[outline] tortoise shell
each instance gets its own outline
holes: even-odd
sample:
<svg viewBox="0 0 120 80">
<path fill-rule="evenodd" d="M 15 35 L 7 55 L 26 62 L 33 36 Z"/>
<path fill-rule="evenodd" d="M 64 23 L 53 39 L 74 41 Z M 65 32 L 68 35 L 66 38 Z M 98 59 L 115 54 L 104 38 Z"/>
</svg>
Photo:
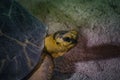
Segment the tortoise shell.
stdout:
<svg viewBox="0 0 120 80">
<path fill-rule="evenodd" d="M 30 14 L 19 4 L 13 0 L 0 0 L 0 80 L 20 80 L 22 79 L 32 71 L 37 64 L 40 59 L 42 50 L 43 50 L 44 44 L 44 39 L 46 35 L 46 28 L 44 24 L 43 24 L 38 20 Z"/>
</svg>

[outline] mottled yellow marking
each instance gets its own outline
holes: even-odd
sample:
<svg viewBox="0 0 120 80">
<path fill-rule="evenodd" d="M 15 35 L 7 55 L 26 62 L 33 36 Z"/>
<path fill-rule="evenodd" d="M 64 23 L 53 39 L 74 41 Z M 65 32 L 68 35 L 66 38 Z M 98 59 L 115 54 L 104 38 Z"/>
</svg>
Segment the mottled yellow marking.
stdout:
<svg viewBox="0 0 120 80">
<path fill-rule="evenodd" d="M 56 58 L 65 54 L 65 53 L 76 45 L 76 43 L 68 42 L 63 40 L 63 38 L 68 37 L 72 38 L 76 40 L 77 40 L 78 33 L 77 32 L 77 31 L 72 30 L 70 31 L 69 31 L 62 35 L 62 37 L 59 37 L 59 36 L 54 39 L 53 36 L 55 34 L 52 34 L 46 37 L 45 40 L 45 47 L 48 53 L 50 53 L 50 56 L 51 54 L 53 58 Z"/>
</svg>

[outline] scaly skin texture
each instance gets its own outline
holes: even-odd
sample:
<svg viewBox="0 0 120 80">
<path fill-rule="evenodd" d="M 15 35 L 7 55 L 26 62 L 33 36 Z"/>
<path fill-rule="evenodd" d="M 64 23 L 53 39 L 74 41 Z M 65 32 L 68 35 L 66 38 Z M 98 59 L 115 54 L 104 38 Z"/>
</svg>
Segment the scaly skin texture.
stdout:
<svg viewBox="0 0 120 80">
<path fill-rule="evenodd" d="M 49 35 L 45 38 L 45 50 L 43 55 L 42 56 L 42 62 L 39 63 L 35 70 L 29 78 L 28 80 L 49 80 L 51 79 L 54 67 L 54 64 L 53 59 L 59 57 L 63 55 L 69 50 L 75 46 L 77 42 L 78 33 L 76 31 L 72 30 L 70 31 L 59 31 L 53 34 Z"/>
</svg>

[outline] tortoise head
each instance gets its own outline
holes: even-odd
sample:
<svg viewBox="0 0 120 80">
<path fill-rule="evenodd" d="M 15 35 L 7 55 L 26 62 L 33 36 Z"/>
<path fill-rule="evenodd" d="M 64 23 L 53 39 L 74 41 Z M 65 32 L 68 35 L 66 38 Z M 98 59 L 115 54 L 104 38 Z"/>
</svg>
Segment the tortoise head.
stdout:
<svg viewBox="0 0 120 80">
<path fill-rule="evenodd" d="M 78 35 L 77 31 L 73 30 L 69 31 L 59 31 L 55 33 L 53 37 L 56 42 L 56 44 L 66 47 L 68 50 L 73 47 L 74 47 L 77 42 Z"/>
<path fill-rule="evenodd" d="M 58 31 L 53 34 L 48 36 L 47 38 L 46 36 L 45 43 L 45 47 L 48 53 L 49 53 L 55 58 L 61 56 L 66 52 L 75 46 L 77 42 L 78 35 L 77 31 L 73 30 L 69 31 Z"/>
</svg>

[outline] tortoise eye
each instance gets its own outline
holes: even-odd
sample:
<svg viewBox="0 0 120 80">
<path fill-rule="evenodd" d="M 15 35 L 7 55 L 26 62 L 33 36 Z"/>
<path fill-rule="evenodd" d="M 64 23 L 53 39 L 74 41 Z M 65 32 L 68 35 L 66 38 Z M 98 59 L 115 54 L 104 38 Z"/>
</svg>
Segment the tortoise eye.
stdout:
<svg viewBox="0 0 120 80">
<path fill-rule="evenodd" d="M 68 37 L 63 38 L 64 41 L 70 42 L 72 40 Z"/>
</svg>

